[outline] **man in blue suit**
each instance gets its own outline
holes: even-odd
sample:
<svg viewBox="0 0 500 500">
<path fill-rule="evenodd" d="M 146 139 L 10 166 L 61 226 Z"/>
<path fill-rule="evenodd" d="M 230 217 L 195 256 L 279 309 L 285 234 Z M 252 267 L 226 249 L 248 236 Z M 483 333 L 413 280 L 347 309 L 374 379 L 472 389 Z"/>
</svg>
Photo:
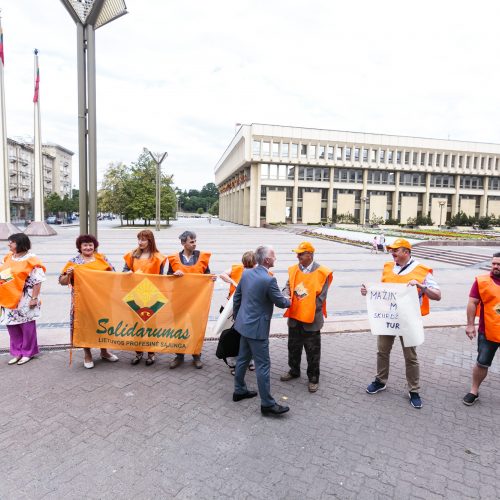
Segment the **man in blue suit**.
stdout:
<svg viewBox="0 0 500 500">
<path fill-rule="evenodd" d="M 257 396 L 257 392 L 248 390 L 244 379 L 250 360 L 254 358 L 258 388 L 261 399 L 261 411 L 263 415 L 279 415 L 289 411 L 289 406 L 278 405 L 270 393 L 270 371 L 269 338 L 270 323 L 274 305 L 281 308 L 290 308 L 290 300 L 283 295 L 278 287 L 276 279 L 270 275 L 268 270 L 273 267 L 276 259 L 274 249 L 269 246 L 259 246 L 255 252 L 255 256 L 257 264 L 255 268 L 245 270 L 234 294 L 233 303 L 233 315 L 235 319 L 234 328 L 241 334 L 239 353 L 235 369 L 235 386 L 233 396 L 233 402 Z"/>
</svg>

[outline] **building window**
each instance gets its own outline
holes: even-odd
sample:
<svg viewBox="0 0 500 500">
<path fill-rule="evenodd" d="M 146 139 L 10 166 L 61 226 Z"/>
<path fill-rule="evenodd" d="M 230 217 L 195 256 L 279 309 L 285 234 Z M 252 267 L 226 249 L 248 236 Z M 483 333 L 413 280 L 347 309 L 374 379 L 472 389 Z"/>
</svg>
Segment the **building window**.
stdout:
<svg viewBox="0 0 500 500">
<path fill-rule="evenodd" d="M 428 153 L 428 166 L 432 166 L 433 162 L 433 155 L 434 157 L 433 153 Z"/>
<path fill-rule="evenodd" d="M 371 162 L 376 162 L 377 160 L 377 151 L 376 149 L 372 149 L 371 152 Z"/>
<path fill-rule="evenodd" d="M 291 150 L 292 154 L 292 158 L 298 158 L 298 144 L 293 144 L 292 142 L 292 148 Z"/>
<path fill-rule="evenodd" d="M 270 154 L 270 142 L 265 142 L 267 141 L 263 142 L 263 155 L 265 156 L 269 156 Z"/>
<path fill-rule="evenodd" d="M 266 200 L 267 192 L 267 187 L 265 186 L 261 186 L 261 200 Z"/>
<path fill-rule="evenodd" d="M 288 201 L 292 201 L 293 199 L 293 187 L 286 187 L 286 200 Z"/>
<path fill-rule="evenodd" d="M 281 157 L 286 158 L 289 156 L 289 143 L 283 143 L 281 146 Z"/>
<path fill-rule="evenodd" d="M 295 171 L 296 167 L 292 166 L 288 166 L 288 180 L 294 180 L 295 176 Z"/>
<path fill-rule="evenodd" d="M 437 153 L 436 156 L 436 166 L 440 166 L 441 160 L 441 154 Z"/>
<path fill-rule="evenodd" d="M 484 169 L 485 159 L 484 157 L 481 157 L 481 161 L 480 163 L 481 169 Z"/>
<path fill-rule="evenodd" d="M 394 185 L 395 181 L 395 176 L 394 172 L 368 171 L 368 184 L 385 184 Z"/>
<path fill-rule="evenodd" d="M 352 151 L 351 147 L 346 147 L 345 149 L 346 161 L 351 161 L 351 157 Z"/>
<path fill-rule="evenodd" d="M 423 166 L 425 165 L 426 153 L 421 152 L 420 161 L 420 165 Z"/>
<path fill-rule="evenodd" d="M 301 144 L 300 147 L 300 155 L 302 158 L 306 158 L 307 156 L 307 145 L 303 144 Z"/>
<path fill-rule="evenodd" d="M 267 164 L 261 164 L 260 167 L 261 175 L 261 179 L 269 179 L 269 165 Z"/>
<path fill-rule="evenodd" d="M 494 190 L 500 190 L 500 178 L 496 177 L 494 178 L 490 178 L 489 181 L 489 189 Z"/>
<path fill-rule="evenodd" d="M 405 157 L 404 161 L 405 165 L 408 165 L 409 163 L 409 158 L 410 154 L 409 152 L 405 152 L 404 159 Z"/>
<path fill-rule="evenodd" d="M 266 206 L 261 206 L 260 209 L 260 216 L 261 218 L 265 218 L 266 216 Z"/>
<path fill-rule="evenodd" d="M 338 146 L 337 147 L 337 160 L 341 161 L 342 160 L 343 148 Z"/>
<path fill-rule="evenodd" d="M 356 169 L 336 168 L 334 171 L 334 181 L 339 182 L 343 182 L 362 183 L 362 170 Z"/>
<path fill-rule="evenodd" d="M 385 163 L 385 150 L 380 150 L 380 163 Z"/>
<path fill-rule="evenodd" d="M 359 161 L 360 159 L 360 148 L 356 147 L 355 149 L 354 147 L 354 161 Z"/>
<path fill-rule="evenodd" d="M 466 156 L 466 168 L 470 168 L 470 156 Z"/>
<path fill-rule="evenodd" d="M 416 166 L 417 164 L 417 154 L 418 154 L 417 152 L 413 152 L 412 159 L 412 164 Z"/>
<path fill-rule="evenodd" d="M 279 158 L 279 143 L 275 142 L 273 142 L 272 145 L 272 156 L 277 158 L 278 156 Z"/>
<path fill-rule="evenodd" d="M 310 181 L 314 180 L 314 167 L 306 167 L 306 179 L 304 180 L 308 180 Z"/>
<path fill-rule="evenodd" d="M 261 152 L 261 141 L 254 140 L 252 144 L 252 147 L 253 155 L 260 156 Z"/>
<path fill-rule="evenodd" d="M 444 165 L 442 166 L 447 167 L 448 167 L 448 160 L 449 156 L 448 154 L 444 154 Z"/>
<path fill-rule="evenodd" d="M 321 146 L 320 144 L 319 149 L 319 159 L 325 159 L 325 146 Z"/>
<path fill-rule="evenodd" d="M 393 163 L 393 159 L 394 151 L 392 150 L 388 150 L 387 158 L 387 162 L 390 164 Z"/>
<path fill-rule="evenodd" d="M 483 187 L 483 179 L 482 177 L 474 176 L 462 176 L 460 179 L 460 188 L 469 189 L 482 189 Z"/>
<path fill-rule="evenodd" d="M 454 168 L 455 166 L 455 161 L 456 155 L 451 155 L 451 167 Z"/>
<path fill-rule="evenodd" d="M 458 166 L 460 169 L 463 165 L 463 157 L 464 156 L 460 155 L 458 157 Z"/>
<path fill-rule="evenodd" d="M 401 158 L 402 152 L 400 151 L 396 151 L 396 162 L 397 164 L 401 164 Z"/>
<path fill-rule="evenodd" d="M 492 158 L 490 157 L 488 157 L 488 169 L 491 169 L 492 167 Z"/>
<path fill-rule="evenodd" d="M 328 146 L 327 154 L 328 156 L 328 160 L 333 160 L 334 156 L 334 150 L 333 146 Z"/>
<path fill-rule="evenodd" d="M 368 149 L 364 148 L 363 149 L 363 153 L 362 151 L 363 162 L 367 162 L 368 160 Z"/>
<path fill-rule="evenodd" d="M 316 157 L 316 147 L 315 145 L 311 145 L 310 147 L 309 145 L 309 158 L 311 159 L 315 159 Z"/>
<path fill-rule="evenodd" d="M 454 187 L 455 185 L 455 180 L 454 176 L 448 175 L 431 175 L 431 178 L 430 183 L 431 187 L 445 188 Z"/>
<path fill-rule="evenodd" d="M 321 189 L 321 200 L 322 202 L 326 202 L 328 199 L 328 189 Z"/>
<path fill-rule="evenodd" d="M 278 165 L 274 164 L 270 164 L 272 165 L 269 165 L 269 178 L 272 179 L 278 179 Z"/>
<path fill-rule="evenodd" d="M 478 157 L 475 156 L 473 160 L 473 168 L 476 169 L 477 169 L 478 161 Z"/>
</svg>

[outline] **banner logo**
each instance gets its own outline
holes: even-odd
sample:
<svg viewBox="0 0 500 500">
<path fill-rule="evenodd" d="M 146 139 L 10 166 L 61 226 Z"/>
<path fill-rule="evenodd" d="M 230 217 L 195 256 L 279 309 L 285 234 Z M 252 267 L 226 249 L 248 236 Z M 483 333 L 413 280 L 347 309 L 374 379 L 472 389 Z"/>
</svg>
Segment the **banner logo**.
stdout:
<svg viewBox="0 0 500 500">
<path fill-rule="evenodd" d="M 122 299 L 141 319 L 145 323 L 151 319 L 162 307 L 168 303 L 168 300 L 160 291 L 149 279 L 145 278 Z"/>
<path fill-rule="evenodd" d="M 2 285 L 9 282 L 13 280 L 13 278 L 12 273 L 10 268 L 8 268 L 1 271 L 0 272 L 0 285 Z"/>
</svg>

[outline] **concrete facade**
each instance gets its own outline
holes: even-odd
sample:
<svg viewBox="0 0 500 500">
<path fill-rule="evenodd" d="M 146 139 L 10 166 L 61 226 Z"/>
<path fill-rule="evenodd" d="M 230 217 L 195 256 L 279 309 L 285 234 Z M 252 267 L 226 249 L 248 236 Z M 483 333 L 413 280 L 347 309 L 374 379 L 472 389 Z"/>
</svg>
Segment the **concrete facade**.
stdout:
<svg viewBox="0 0 500 500">
<path fill-rule="evenodd" d="M 220 219 L 259 228 L 263 223 L 317 223 L 336 216 L 349 216 L 363 223 L 380 218 L 397 220 L 405 224 L 411 218 L 430 215 L 434 225 L 444 224 L 447 219 L 461 211 L 471 216 L 500 215 L 500 145 L 483 143 L 292 127 L 260 124 L 241 126 L 215 167 L 215 178 L 220 194 Z"/>
<path fill-rule="evenodd" d="M 9 184 L 11 215 L 13 220 L 31 218 L 33 186 L 34 158 L 33 144 L 8 138 Z M 67 195 L 71 197 L 72 173 L 72 157 L 74 153 L 67 149 L 55 144 L 44 144 L 42 157 L 44 196 L 54 193 L 60 194 L 61 198 Z"/>
</svg>

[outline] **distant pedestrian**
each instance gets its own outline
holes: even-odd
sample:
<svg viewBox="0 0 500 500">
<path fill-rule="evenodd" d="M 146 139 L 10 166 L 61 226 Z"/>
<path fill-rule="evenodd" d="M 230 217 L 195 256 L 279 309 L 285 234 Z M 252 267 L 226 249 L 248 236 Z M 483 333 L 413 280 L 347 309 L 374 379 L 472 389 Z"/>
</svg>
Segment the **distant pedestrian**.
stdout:
<svg viewBox="0 0 500 500">
<path fill-rule="evenodd" d="M 384 233 L 381 233 L 381 234 L 379 238 L 379 242 L 378 244 L 383 253 L 387 253 L 386 240 Z"/>
<path fill-rule="evenodd" d="M 371 251 L 370 253 L 376 252 L 374 253 L 378 254 L 378 236 L 375 235 L 372 241 L 372 246 Z"/>
<path fill-rule="evenodd" d="M 493 254 L 491 265 L 491 273 L 477 276 L 470 291 L 467 309 L 467 319 L 466 334 L 471 340 L 476 336 L 475 317 L 478 304 L 480 308 L 478 331 L 478 357 L 472 371 L 472 382 L 470 392 L 464 396 L 463 403 L 468 406 L 473 405 L 479 397 L 479 387 L 486 377 L 500 343 L 500 252 Z"/>
<path fill-rule="evenodd" d="M 259 246 L 255 252 L 257 267 L 245 271 L 234 294 L 233 302 L 235 322 L 234 327 L 241 335 L 239 353 L 236 366 L 233 401 L 237 402 L 244 399 L 256 397 L 258 392 L 249 390 L 245 382 L 245 374 L 252 356 L 256 365 L 256 374 L 259 393 L 261 400 L 261 414 L 266 415 L 280 415 L 288 411 L 290 407 L 280 405 L 275 401 L 270 392 L 270 374 L 269 335 L 270 326 L 274 305 L 281 308 L 288 308 L 292 302 L 279 291 L 276 278 L 269 275 L 269 269 L 274 266 L 276 259 L 274 249 L 269 246 Z"/>
<path fill-rule="evenodd" d="M 23 233 L 16 233 L 9 236 L 8 241 L 9 252 L 0 264 L 0 305 L 1 311 L 0 324 L 6 325 L 10 338 L 10 353 L 13 357 L 9 360 L 8 365 L 22 365 L 30 361 L 39 351 L 37 340 L 36 321 L 39 317 L 41 303 L 39 298 L 42 284 L 45 279 L 45 267 L 37 256 L 30 251 L 31 243 L 27 235 Z"/>
<path fill-rule="evenodd" d="M 124 256 L 125 263 L 123 268 L 123 272 L 130 272 L 152 274 L 163 274 L 165 264 L 167 260 L 166 256 L 160 253 L 156 245 L 154 234 L 151 230 L 142 230 L 137 235 L 138 245 L 135 249 Z M 132 359 L 131 364 L 136 365 L 140 362 L 144 354 L 142 351 L 136 351 L 136 356 Z M 145 363 L 148 367 L 155 362 L 155 352 L 148 352 L 148 356 Z"/>
</svg>

